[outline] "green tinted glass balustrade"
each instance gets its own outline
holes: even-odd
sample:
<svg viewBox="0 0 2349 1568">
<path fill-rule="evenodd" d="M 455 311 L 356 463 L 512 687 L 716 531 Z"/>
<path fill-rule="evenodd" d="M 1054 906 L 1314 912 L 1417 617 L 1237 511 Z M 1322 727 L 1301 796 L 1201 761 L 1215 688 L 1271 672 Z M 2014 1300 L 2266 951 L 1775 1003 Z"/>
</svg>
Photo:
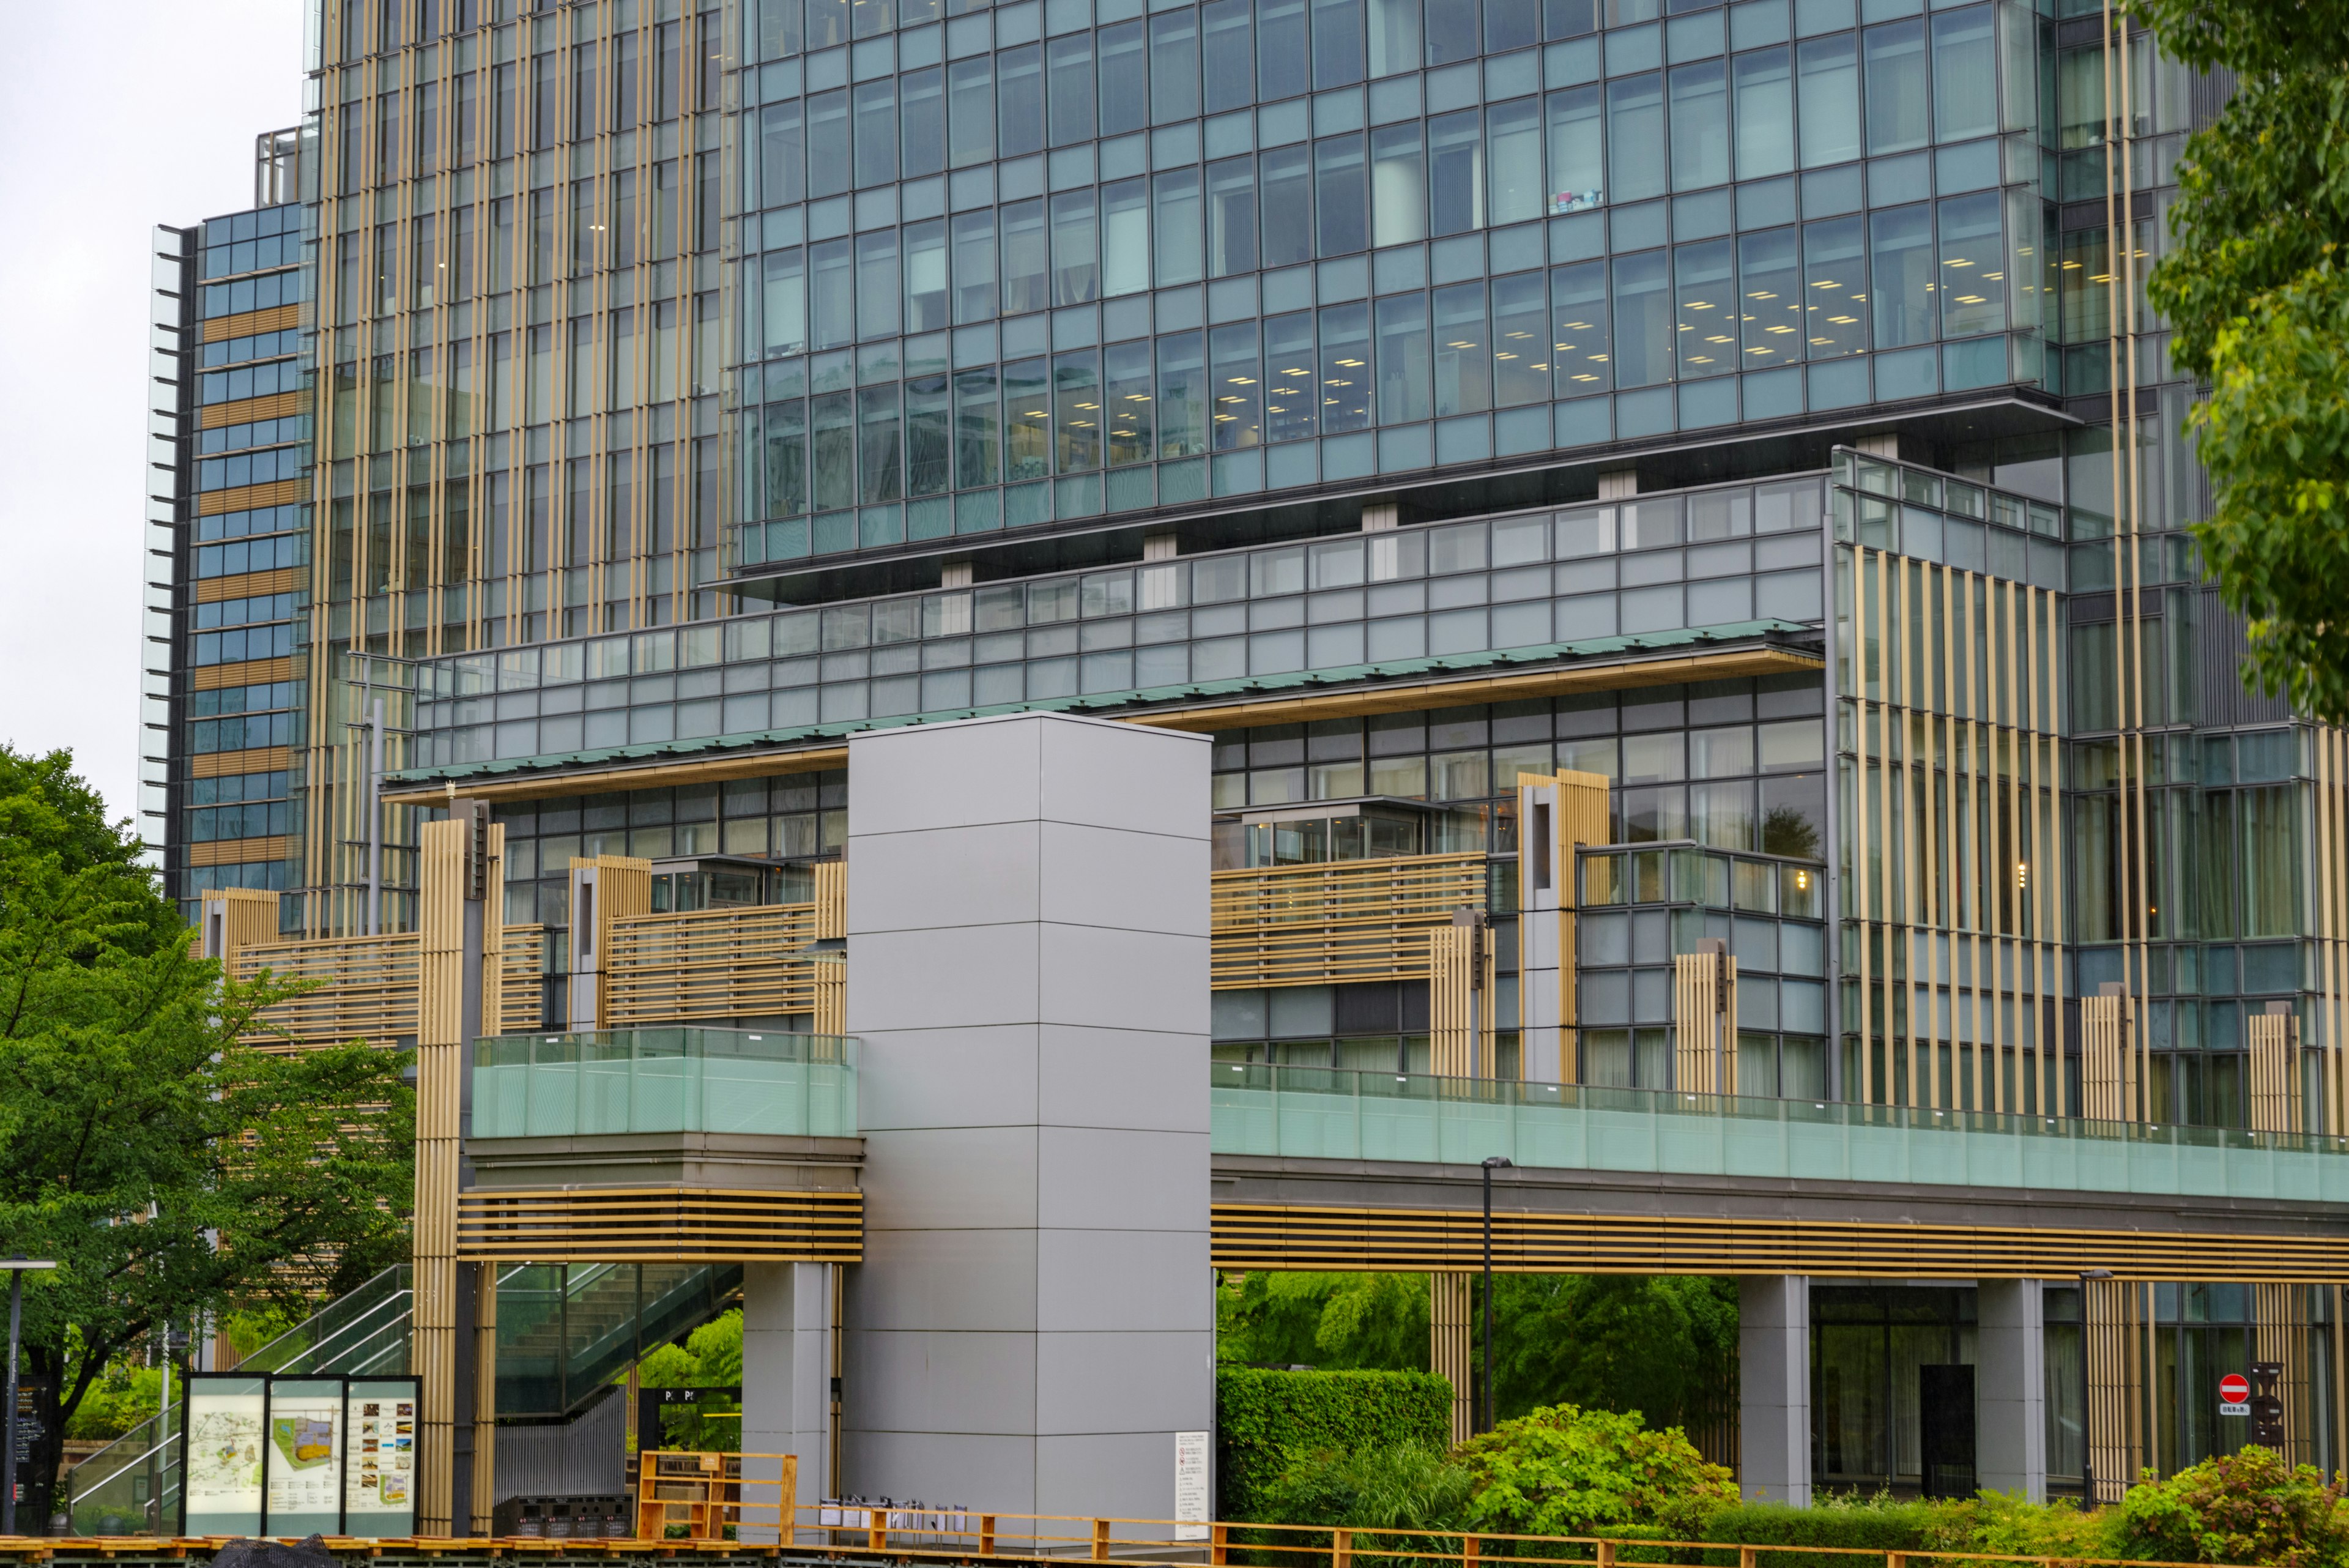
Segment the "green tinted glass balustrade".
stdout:
<svg viewBox="0 0 2349 1568">
<path fill-rule="evenodd" d="M 1223 1154 L 1474 1165 L 1491 1155 L 1506 1156 L 1519 1167 L 1717 1176 L 2335 1202 L 2349 1201 L 2349 1138 L 1790 1100 L 1711 1097 L 1661 1091 L 1469 1080 L 1270 1064 L 1212 1064 L 1212 1150 Z"/>
<path fill-rule="evenodd" d="M 671 1028 L 518 1035 L 478 1040 L 474 1046 L 472 1136 L 479 1137 L 567 1137 L 639 1133 L 704 1132 L 848 1137 L 857 1136 L 855 1042 L 845 1037 L 714 1029 Z"/>
</svg>

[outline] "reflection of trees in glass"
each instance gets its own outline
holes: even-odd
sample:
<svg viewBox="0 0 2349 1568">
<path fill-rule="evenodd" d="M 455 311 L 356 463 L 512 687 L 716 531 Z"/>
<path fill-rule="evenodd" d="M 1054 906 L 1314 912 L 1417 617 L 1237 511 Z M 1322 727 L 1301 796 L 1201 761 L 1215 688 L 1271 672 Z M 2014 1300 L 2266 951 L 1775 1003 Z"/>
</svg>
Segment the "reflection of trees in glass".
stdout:
<svg viewBox="0 0 2349 1568">
<path fill-rule="evenodd" d="M 1820 858 L 1818 828 L 1798 807 L 1782 805 L 1769 807 L 1763 816 L 1761 848 L 1764 853 L 1797 858 L 1816 860 Z"/>
</svg>

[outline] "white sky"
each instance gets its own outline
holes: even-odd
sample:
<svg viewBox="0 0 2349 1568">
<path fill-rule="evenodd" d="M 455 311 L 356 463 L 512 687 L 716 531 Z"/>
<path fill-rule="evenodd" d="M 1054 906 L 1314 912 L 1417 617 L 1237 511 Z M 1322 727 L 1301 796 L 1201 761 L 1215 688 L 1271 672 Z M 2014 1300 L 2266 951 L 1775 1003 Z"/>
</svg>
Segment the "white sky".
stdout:
<svg viewBox="0 0 2349 1568">
<path fill-rule="evenodd" d="M 23 752 L 67 748 L 118 817 L 136 811 L 140 649 L 150 228 L 159 222 L 181 225 L 251 205 L 253 137 L 300 119 L 303 0 L 0 0 L 0 739 Z"/>
</svg>

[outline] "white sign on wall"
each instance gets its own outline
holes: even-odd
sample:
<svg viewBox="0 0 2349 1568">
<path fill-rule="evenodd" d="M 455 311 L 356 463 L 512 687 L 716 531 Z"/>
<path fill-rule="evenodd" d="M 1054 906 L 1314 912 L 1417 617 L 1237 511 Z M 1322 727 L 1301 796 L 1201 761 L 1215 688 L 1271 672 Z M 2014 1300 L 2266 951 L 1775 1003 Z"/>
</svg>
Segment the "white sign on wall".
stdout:
<svg viewBox="0 0 2349 1568">
<path fill-rule="evenodd" d="M 1206 1540 L 1210 1535 L 1210 1469 L 1209 1433 L 1203 1431 L 1175 1433 L 1174 1538 L 1179 1541 Z"/>
</svg>

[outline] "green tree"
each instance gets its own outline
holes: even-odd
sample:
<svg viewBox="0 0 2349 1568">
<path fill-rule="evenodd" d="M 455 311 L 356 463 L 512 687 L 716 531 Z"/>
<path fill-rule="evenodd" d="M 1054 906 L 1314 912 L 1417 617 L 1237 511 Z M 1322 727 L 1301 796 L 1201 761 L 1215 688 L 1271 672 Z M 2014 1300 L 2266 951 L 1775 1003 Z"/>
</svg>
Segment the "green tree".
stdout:
<svg viewBox="0 0 2349 1568">
<path fill-rule="evenodd" d="M 1656 1426 L 1690 1425 L 1735 1384 L 1738 1300 L 1733 1282 L 1702 1277 L 1537 1274 L 1498 1275 L 1495 1292 L 1495 1403 L 1504 1417 L 1545 1406 L 1571 1405 L 1597 1410 L 1640 1414 Z"/>
<path fill-rule="evenodd" d="M 1313 1366 L 1326 1370 L 1426 1370 L 1430 1353 L 1430 1289 L 1426 1274 L 1370 1272 L 1250 1271 L 1243 1280 L 1223 1282 L 1217 1292 L 1219 1360 L 1241 1364 Z"/>
<path fill-rule="evenodd" d="M 740 1309 L 730 1310 L 692 1330 L 682 1344 L 665 1344 L 645 1356 L 637 1366 L 639 1387 L 738 1387 L 742 1382 L 743 1325 Z M 639 1433 L 640 1446 L 678 1448 L 700 1452 L 736 1451 L 740 1444 L 740 1413 L 703 1414 L 700 1407 L 681 1407 L 662 1414 L 660 1433 Z"/>
<path fill-rule="evenodd" d="M 2338 586 L 2349 573 L 2349 25 L 2343 0 L 2137 0 L 2129 8 L 2147 23 L 2166 54 L 2199 69 L 2236 72 L 2240 86 L 2217 121 L 2189 140 L 2171 215 L 2172 244 L 2149 279 L 2148 298 L 2171 328 L 2170 358 L 2210 385 L 2213 395 L 2196 413 L 2199 456 L 2212 478 L 2215 510 L 2199 531 L 2204 556 L 2226 599 L 2250 621 L 2251 651 L 2245 680 L 2335 722 L 2349 719 L 2349 618 L 2341 616 Z"/>
<path fill-rule="evenodd" d="M 58 755 L 35 762 L 0 752 L 0 1251 L 57 1261 L 26 1286 L 25 1368 L 57 1387 L 62 1428 L 70 1426 L 111 1365 L 205 1313 L 300 1309 L 350 1287 L 404 1253 L 412 1189 L 413 1094 L 399 1082 L 404 1055 L 361 1045 L 274 1053 L 242 1043 L 261 1009 L 290 993 L 278 983 L 222 984 L 217 964 L 190 957 L 187 931 L 136 859 L 137 845 L 121 827 L 104 827 L 92 794 Z M 46 1475 L 57 1461 L 61 1431 L 48 1433 Z"/>
</svg>

